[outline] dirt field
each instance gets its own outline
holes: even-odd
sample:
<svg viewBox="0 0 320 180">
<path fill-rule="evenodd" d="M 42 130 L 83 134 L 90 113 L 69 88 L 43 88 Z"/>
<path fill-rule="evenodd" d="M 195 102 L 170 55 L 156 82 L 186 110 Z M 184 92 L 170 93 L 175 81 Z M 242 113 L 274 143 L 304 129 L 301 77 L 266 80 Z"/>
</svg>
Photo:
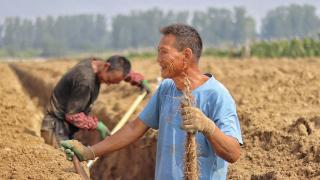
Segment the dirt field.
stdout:
<svg viewBox="0 0 320 180">
<path fill-rule="evenodd" d="M 217 60 L 210 58 L 204 58 L 201 63 L 201 67 L 204 72 L 210 72 L 228 88 L 236 101 L 244 140 L 241 158 L 238 162 L 229 166 L 229 179 L 320 179 L 320 173 L 319 165 L 320 159 L 320 59 L 288 60 Z M 127 148 L 102 158 L 97 162 L 91 172 L 93 179 L 152 179 L 154 172 L 156 138 L 151 130 L 145 137 Z M 77 62 L 64 60 L 36 63 L 17 63 L 14 67 L 24 85 L 28 84 L 28 91 L 40 110 L 47 103 L 47 99 L 55 84 L 66 70 L 73 66 Z M 102 87 L 94 113 L 100 117 L 111 130 L 140 92 L 135 88 L 125 83 L 116 86 Z M 133 66 L 138 72 L 142 72 L 152 84 L 155 90 L 160 70 L 154 60 L 134 60 Z M 24 107 L 21 102 L 17 101 L 10 90 L 1 89 L 2 98 L 10 98 L 4 102 L 15 103 L 19 107 Z M 30 115 L 26 116 L 19 115 L 23 122 L 31 124 L 38 124 L 30 120 Z M 147 102 L 148 97 L 139 107 L 131 119 L 137 116 Z M 10 116 L 17 117 L 17 110 L 1 110 Z M 90 139 L 82 137 L 91 134 L 95 137 L 96 133 L 83 132 L 79 136 L 86 142 Z M 18 133 L 5 129 L 0 132 L 13 136 Z M 14 77 L 11 71 L 2 69 L 1 73 L 8 77 L 10 73 Z M 10 174 L 10 169 L 4 169 L 1 173 Z M 25 146 L 22 142 L 18 141 L 17 146 Z M 5 124 L 2 116 L 0 127 Z M 23 103 L 29 103 L 26 98 Z M 63 157 L 59 157 L 64 164 Z M 34 137 L 27 133 L 26 136 Z M 44 171 L 49 171 L 47 167 Z M 48 147 L 42 144 L 42 147 Z"/>
<path fill-rule="evenodd" d="M 66 161 L 62 152 L 44 144 L 43 140 L 39 137 L 40 131 L 41 113 L 34 105 L 28 96 L 24 93 L 20 84 L 13 71 L 5 64 L 0 64 L 0 74 L 1 78 L 0 85 L 0 90 L 1 94 L 0 99 L 0 160 L 0 179 L 37 179 L 41 180 L 46 179 L 81 179 L 77 174 L 73 173 L 73 167 L 72 163 Z"/>
</svg>

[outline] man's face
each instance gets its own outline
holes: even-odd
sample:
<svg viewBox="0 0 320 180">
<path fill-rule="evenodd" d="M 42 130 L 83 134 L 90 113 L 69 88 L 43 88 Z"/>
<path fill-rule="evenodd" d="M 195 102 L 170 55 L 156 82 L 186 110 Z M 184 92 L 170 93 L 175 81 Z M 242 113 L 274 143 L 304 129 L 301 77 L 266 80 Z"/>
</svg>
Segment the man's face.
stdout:
<svg viewBox="0 0 320 180">
<path fill-rule="evenodd" d="M 158 46 L 158 52 L 157 61 L 159 64 L 161 68 L 161 74 L 162 78 L 173 78 L 182 73 L 183 69 L 183 63 L 184 57 L 183 53 L 178 51 L 175 46 L 176 38 L 174 35 L 168 34 L 170 35 L 164 35 L 161 39 Z"/>
<path fill-rule="evenodd" d="M 124 76 L 122 71 L 118 70 L 107 71 L 107 68 L 105 68 L 98 74 L 100 75 L 98 75 L 101 82 L 108 84 L 117 84 L 121 82 L 123 79 L 124 81 Z"/>
</svg>

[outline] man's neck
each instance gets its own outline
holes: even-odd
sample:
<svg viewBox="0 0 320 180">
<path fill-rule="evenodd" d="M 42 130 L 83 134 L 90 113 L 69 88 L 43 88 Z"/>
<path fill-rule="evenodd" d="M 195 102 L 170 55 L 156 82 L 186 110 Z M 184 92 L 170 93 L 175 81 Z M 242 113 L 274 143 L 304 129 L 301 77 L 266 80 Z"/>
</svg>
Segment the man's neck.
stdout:
<svg viewBox="0 0 320 180">
<path fill-rule="evenodd" d="M 181 75 L 174 78 L 172 78 L 175 83 L 176 86 L 178 90 L 182 90 L 182 91 L 186 89 L 186 79 L 188 79 L 190 83 L 190 89 L 193 90 L 200 86 L 204 83 L 210 78 L 206 76 L 201 73 L 200 70 L 196 69 L 188 69 L 186 72 L 181 74 Z"/>
<path fill-rule="evenodd" d="M 93 60 L 91 63 L 92 68 L 95 74 L 96 74 L 101 71 L 101 70 L 103 66 L 104 62 L 101 61 Z"/>
</svg>

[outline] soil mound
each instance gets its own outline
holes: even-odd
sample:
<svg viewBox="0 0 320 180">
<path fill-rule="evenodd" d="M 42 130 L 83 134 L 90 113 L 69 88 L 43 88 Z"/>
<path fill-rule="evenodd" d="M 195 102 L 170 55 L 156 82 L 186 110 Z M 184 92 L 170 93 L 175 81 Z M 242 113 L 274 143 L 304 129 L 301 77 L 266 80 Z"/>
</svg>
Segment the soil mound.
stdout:
<svg viewBox="0 0 320 180">
<path fill-rule="evenodd" d="M 40 136 L 41 112 L 39 112 L 30 99 L 24 92 L 19 82 L 14 73 L 7 64 L 0 64 L 0 74 L 1 78 L 0 85 L 0 90 L 1 94 L 0 99 L 0 117 L 1 121 L 0 126 L 0 177 L 4 179 L 76 179 L 81 179 L 78 175 L 74 173 L 72 163 L 65 160 L 64 154 L 58 150 L 46 145 Z"/>
</svg>

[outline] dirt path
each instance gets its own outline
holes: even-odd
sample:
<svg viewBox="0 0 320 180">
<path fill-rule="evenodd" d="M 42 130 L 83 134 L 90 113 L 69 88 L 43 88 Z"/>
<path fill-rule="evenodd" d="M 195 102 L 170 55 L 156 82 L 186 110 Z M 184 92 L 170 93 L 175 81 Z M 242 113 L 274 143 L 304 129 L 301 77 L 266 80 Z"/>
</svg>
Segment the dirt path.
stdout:
<svg viewBox="0 0 320 180">
<path fill-rule="evenodd" d="M 0 64 L 0 74 L 1 78 L 0 85 L 0 90 L 1 94 L 0 99 L 0 159 L 0 179 L 37 179 L 41 180 L 46 179 L 79 179 L 79 176 L 73 172 L 73 166 L 71 162 L 67 162 L 62 152 L 44 144 L 43 139 L 39 137 L 40 128 L 41 114 L 35 107 L 29 97 L 25 94 L 14 73 L 7 64 Z"/>
</svg>

